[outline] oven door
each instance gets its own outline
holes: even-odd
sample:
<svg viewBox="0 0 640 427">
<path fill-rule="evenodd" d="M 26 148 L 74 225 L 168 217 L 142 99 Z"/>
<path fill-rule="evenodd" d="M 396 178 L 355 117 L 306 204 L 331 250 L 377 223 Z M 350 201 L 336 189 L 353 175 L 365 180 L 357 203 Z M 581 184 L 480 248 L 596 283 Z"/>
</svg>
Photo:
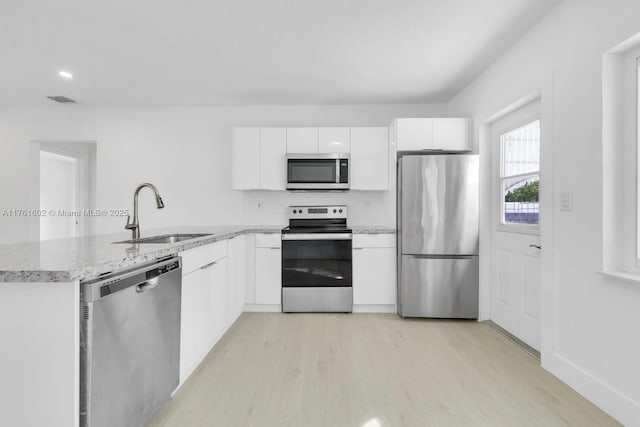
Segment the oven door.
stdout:
<svg viewBox="0 0 640 427">
<path fill-rule="evenodd" d="M 352 287 L 352 235 L 348 233 L 291 233 L 282 235 L 282 287 L 308 288 L 319 287 Z"/>
</svg>

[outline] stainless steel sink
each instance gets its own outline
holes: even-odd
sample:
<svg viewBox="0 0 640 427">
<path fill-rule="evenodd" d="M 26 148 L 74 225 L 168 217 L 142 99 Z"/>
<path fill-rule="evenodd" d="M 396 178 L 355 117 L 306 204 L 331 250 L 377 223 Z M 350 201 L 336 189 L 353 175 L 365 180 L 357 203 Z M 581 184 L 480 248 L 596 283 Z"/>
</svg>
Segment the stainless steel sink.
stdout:
<svg viewBox="0 0 640 427">
<path fill-rule="evenodd" d="M 190 234 L 170 234 L 129 240 L 115 242 L 113 243 L 132 244 L 168 244 L 208 236 L 212 234 L 202 233 L 192 233 Z"/>
</svg>

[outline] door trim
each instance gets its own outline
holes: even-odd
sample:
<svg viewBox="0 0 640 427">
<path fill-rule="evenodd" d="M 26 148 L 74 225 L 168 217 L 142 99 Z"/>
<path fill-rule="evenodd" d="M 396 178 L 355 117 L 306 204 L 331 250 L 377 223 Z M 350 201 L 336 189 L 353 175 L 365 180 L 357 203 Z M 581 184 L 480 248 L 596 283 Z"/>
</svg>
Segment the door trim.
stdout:
<svg viewBox="0 0 640 427">
<path fill-rule="evenodd" d="M 489 114 L 479 120 L 478 137 L 478 145 L 481 156 L 480 254 L 480 277 L 479 320 L 489 320 L 491 301 L 491 260 L 489 255 L 494 247 L 492 236 L 494 229 L 490 226 L 493 222 L 493 213 L 492 198 L 488 197 L 493 190 L 491 148 L 491 124 L 500 118 L 540 97 L 540 117 L 544 124 L 541 128 L 541 139 L 545 141 L 541 146 L 541 182 L 541 192 L 540 201 L 544 208 L 540 215 L 540 223 L 544 228 L 544 232 L 540 234 L 541 244 L 544 249 L 541 254 L 541 288 L 540 337 L 542 365 L 550 363 L 554 353 L 554 319 L 555 267 L 554 262 L 555 256 L 556 214 L 555 216 L 554 189 L 555 128 L 554 121 L 554 73 L 550 72 L 540 80 L 521 91 L 524 95 L 514 99 L 505 99 L 499 104 L 507 107 L 497 107 Z"/>
</svg>

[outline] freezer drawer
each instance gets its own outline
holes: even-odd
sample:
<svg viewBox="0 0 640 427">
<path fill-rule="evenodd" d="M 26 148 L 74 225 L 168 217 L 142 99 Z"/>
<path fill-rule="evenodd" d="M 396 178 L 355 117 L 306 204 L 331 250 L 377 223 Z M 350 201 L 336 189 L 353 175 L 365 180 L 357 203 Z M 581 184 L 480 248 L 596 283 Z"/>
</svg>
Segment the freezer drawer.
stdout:
<svg viewBox="0 0 640 427">
<path fill-rule="evenodd" d="M 479 264 L 477 256 L 461 256 L 449 258 L 408 255 L 403 255 L 401 261 L 401 280 L 398 285 L 399 298 L 398 313 L 404 317 L 463 318 L 471 319 L 478 317 L 478 304 Z"/>
</svg>

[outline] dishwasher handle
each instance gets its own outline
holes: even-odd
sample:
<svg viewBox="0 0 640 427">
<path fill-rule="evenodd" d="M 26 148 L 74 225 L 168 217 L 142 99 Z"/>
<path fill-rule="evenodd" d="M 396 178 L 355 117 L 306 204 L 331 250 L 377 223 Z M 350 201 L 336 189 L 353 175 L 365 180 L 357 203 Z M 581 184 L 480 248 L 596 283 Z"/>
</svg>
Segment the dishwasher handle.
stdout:
<svg viewBox="0 0 640 427">
<path fill-rule="evenodd" d="M 138 293 L 142 293 L 150 289 L 152 289 L 159 285 L 159 279 L 160 278 L 157 277 L 150 279 L 141 284 L 136 285 L 136 292 Z"/>
</svg>

